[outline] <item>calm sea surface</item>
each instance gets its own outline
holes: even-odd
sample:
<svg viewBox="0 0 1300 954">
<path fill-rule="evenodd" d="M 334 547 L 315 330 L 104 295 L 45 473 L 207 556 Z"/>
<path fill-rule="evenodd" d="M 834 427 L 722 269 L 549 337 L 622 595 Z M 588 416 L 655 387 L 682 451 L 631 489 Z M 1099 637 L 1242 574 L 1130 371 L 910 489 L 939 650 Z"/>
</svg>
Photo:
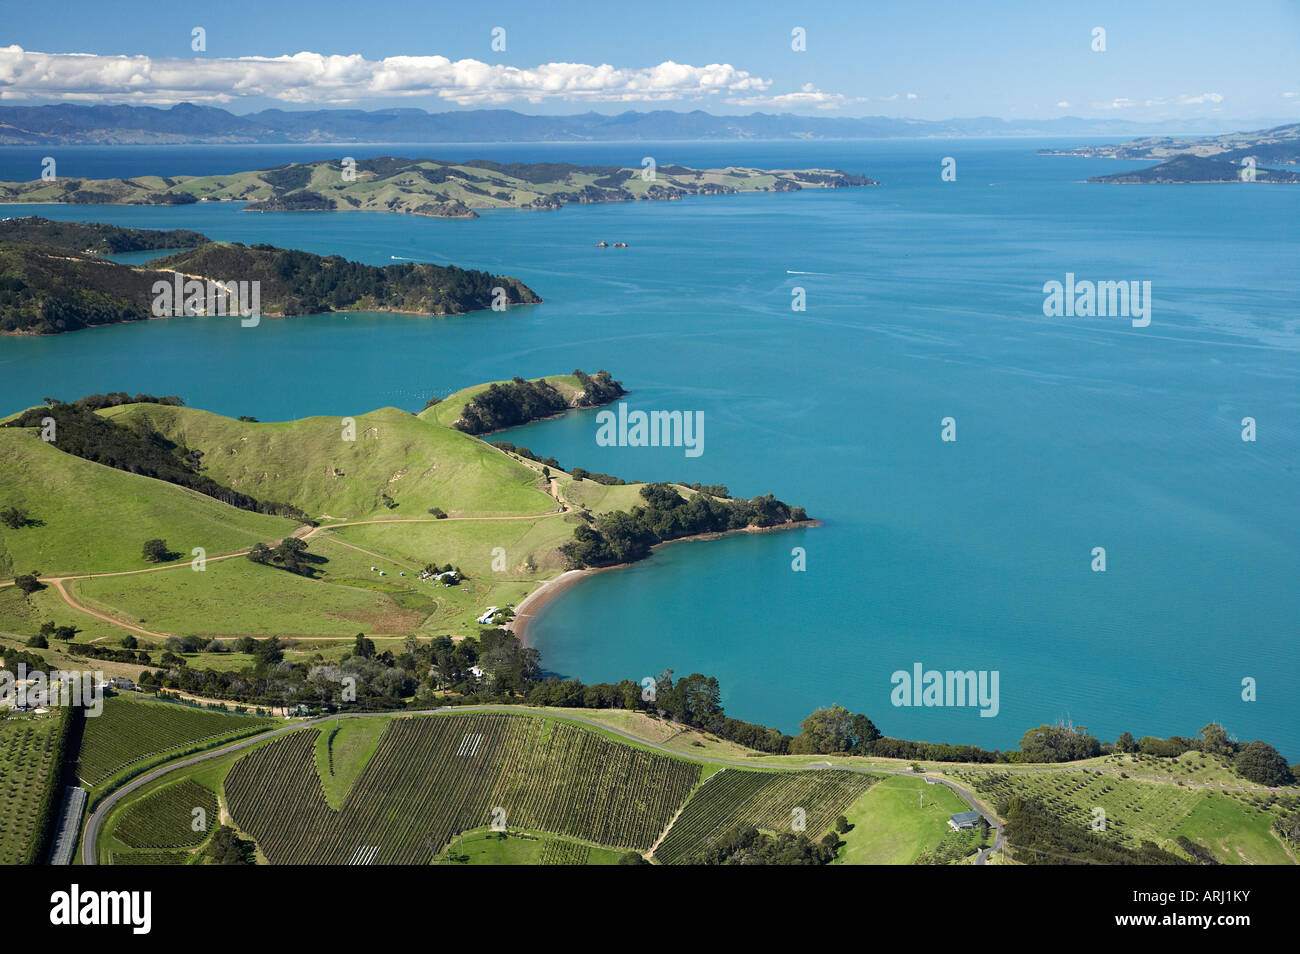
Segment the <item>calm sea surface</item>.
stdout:
<svg viewBox="0 0 1300 954">
<path fill-rule="evenodd" d="M 191 406 L 271 420 L 394 406 L 417 411 L 427 399 L 485 379 L 607 368 L 627 385 L 633 408 L 704 412 L 704 455 L 688 459 L 681 448 L 599 448 L 591 412 L 520 429 L 503 437 L 574 465 L 634 478 L 726 483 L 737 496 L 771 492 L 823 519 L 819 529 L 669 546 L 633 569 L 598 575 L 549 604 L 532 630 L 549 671 L 593 681 L 697 670 L 720 677 L 729 714 L 791 730 L 816 706 L 837 703 L 868 714 L 889 735 L 1009 747 L 1031 726 L 1068 718 L 1100 736 L 1190 734 L 1217 720 L 1240 739 L 1264 738 L 1299 760 L 1300 630 L 1300 189 L 1281 186 L 1094 186 L 1080 179 L 1143 164 L 1036 157 L 1041 141 L 292 147 L 145 147 L 0 150 L 0 179 L 34 179 L 51 151 L 63 176 L 217 173 L 332 156 L 404 155 L 635 165 L 647 154 L 663 164 L 839 168 L 876 177 L 884 187 L 485 214 L 472 222 L 361 213 L 250 214 L 234 208 L 5 207 L 0 212 L 200 231 L 222 240 L 265 242 L 383 264 L 412 257 L 517 275 L 547 300 L 540 306 L 442 320 L 359 314 L 263 321 L 255 330 L 224 319 L 173 319 L 32 339 L 0 338 L 0 412 L 108 389 L 181 394 Z M 1154 300 L 1149 328 L 1118 318 L 1044 318 L 1042 284 L 1070 272 L 1082 279 L 1150 281 Z M 890 675 L 917 663 L 928 669 L 997 670 L 1001 705 L 992 719 L 971 708 L 894 708 Z M 957 159 L 957 182 L 940 182 L 942 157 Z M 1257 419 L 1258 441 L 1241 441 L 1242 417 Z M 1106 548 L 1107 572 L 1091 572 L 1093 547 Z M 956 419 L 957 442 L 939 440 L 944 417 Z M 793 548 L 806 550 L 806 572 L 791 570 Z M 806 290 L 807 311 L 791 311 L 794 288 Z M 1257 680 L 1258 701 L 1241 700 L 1246 678 Z M 598 240 L 630 242 L 628 250 L 593 248 Z"/>
</svg>

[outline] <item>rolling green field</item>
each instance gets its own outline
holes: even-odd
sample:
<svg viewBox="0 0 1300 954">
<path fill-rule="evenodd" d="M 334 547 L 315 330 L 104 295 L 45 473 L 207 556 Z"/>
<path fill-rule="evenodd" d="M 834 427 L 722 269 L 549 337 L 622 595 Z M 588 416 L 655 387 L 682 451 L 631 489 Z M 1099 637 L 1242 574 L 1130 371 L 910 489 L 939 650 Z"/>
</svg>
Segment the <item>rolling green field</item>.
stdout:
<svg viewBox="0 0 1300 954">
<path fill-rule="evenodd" d="M 77 776 L 90 788 L 101 788 L 125 771 L 135 772 L 162 760 L 165 755 L 173 756 L 272 727 L 276 721 L 251 716 L 198 709 L 172 703 L 142 701 L 115 695 L 105 700 L 102 715 L 87 719 L 76 769 Z"/>
<path fill-rule="evenodd" d="M 353 552 L 314 540 L 309 552 L 328 555 L 321 578 L 313 579 L 239 558 L 209 563 L 204 573 L 183 569 L 169 572 L 78 580 L 73 586 L 73 595 L 88 606 L 154 632 L 219 636 L 256 635 L 283 635 L 352 636 L 359 632 L 405 633 L 417 629 L 433 607 L 432 597 L 423 605 L 405 607 L 390 593 L 379 591 L 377 576 L 374 589 L 351 584 L 360 577 L 362 563 L 370 564 Z M 414 581 L 406 588 L 414 598 Z"/>
<path fill-rule="evenodd" d="M 59 762 L 69 714 L 65 708 L 46 715 L 14 715 L 0 720 L 0 864 L 34 864 L 44 860 L 37 856 L 40 836 L 52 813 L 58 810 L 60 794 L 57 790 Z"/>
</svg>

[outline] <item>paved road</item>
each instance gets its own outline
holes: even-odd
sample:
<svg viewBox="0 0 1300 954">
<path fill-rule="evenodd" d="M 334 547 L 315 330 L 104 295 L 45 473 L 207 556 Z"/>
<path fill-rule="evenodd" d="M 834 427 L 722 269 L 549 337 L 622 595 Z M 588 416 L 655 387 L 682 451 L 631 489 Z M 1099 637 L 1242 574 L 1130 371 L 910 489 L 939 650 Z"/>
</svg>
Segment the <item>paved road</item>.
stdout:
<svg viewBox="0 0 1300 954">
<path fill-rule="evenodd" d="M 87 790 L 78 786 L 69 786 L 65 790 L 61 805 L 57 830 L 50 855 L 50 864 L 56 866 L 71 865 L 75 847 L 80 820 L 87 801 Z"/>
<path fill-rule="evenodd" d="M 307 726 L 318 725 L 336 718 L 332 715 L 289 724 L 258 735 L 248 737 L 230 745 L 196 754 L 145 773 L 113 792 L 98 805 L 87 821 L 82 836 L 83 865 L 97 864 L 95 846 L 104 821 L 117 803 L 132 792 L 173 771 L 228 754 Z M 557 717 L 584 724 L 663 753 L 704 763 L 729 767 L 786 771 L 820 770 L 801 766 L 773 765 L 684 753 L 661 744 L 646 740 L 631 733 L 582 716 L 566 714 Z M 988 854 L 999 849 L 1005 843 L 1001 822 L 962 788 L 948 779 L 926 776 L 936 784 L 944 785 L 982 815 L 996 834 L 993 846 L 980 851 L 974 864 L 983 865 Z M 470 711 L 497 711 L 517 714 L 535 711 L 523 706 L 444 706 L 432 710 L 348 713 L 346 717 L 381 718 L 397 715 L 418 716 Z M 820 771 L 828 767 L 864 774 L 920 777 L 912 771 L 821 764 Z"/>
</svg>

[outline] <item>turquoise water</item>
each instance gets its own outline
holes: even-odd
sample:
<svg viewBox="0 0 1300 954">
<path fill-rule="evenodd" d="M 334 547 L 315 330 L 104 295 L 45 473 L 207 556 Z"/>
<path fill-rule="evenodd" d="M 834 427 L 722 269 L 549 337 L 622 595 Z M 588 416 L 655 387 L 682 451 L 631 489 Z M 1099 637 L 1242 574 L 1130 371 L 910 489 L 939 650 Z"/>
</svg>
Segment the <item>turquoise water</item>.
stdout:
<svg viewBox="0 0 1300 954">
<path fill-rule="evenodd" d="M 706 163 L 840 167 L 885 181 L 881 189 L 729 197 L 486 215 L 478 221 L 446 221 L 357 213 L 248 214 L 212 205 L 169 209 L 34 207 L 6 211 L 205 231 L 215 238 L 280 244 L 386 264 L 397 255 L 516 274 L 547 299 L 541 306 L 441 320 L 359 314 L 265 321 L 255 330 L 219 320 L 168 319 L 40 339 L 0 339 L 0 409 L 117 388 L 182 394 L 191 405 L 267 419 L 407 407 L 482 379 L 606 367 L 629 386 L 632 407 L 705 412 L 705 454 L 687 459 L 680 448 L 599 448 L 590 412 L 502 435 L 572 465 L 638 478 L 726 483 L 738 495 L 772 492 L 824 520 L 816 529 L 665 547 L 643 565 L 589 579 L 548 606 L 532 630 L 549 670 L 589 681 L 697 670 L 719 676 L 730 714 L 791 729 L 814 707 L 835 702 L 869 714 L 888 735 L 1007 747 L 1038 723 L 1068 718 L 1101 736 L 1190 733 L 1216 719 L 1241 739 L 1265 738 L 1300 759 L 1300 667 L 1295 658 L 1300 560 L 1297 217 L 1300 190 L 1279 187 L 1099 187 L 1078 180 L 1135 164 L 1034 157 L 1039 141 L 479 147 L 472 153 L 494 159 Z M 1118 318 L 1044 319 L 1042 285 L 1069 272 L 1082 278 L 1150 280 L 1155 304 L 1148 329 Z M 1001 710 L 893 707 L 890 674 L 919 662 L 929 669 L 998 670 Z M 141 174 L 150 152 L 97 161 L 98 174 Z M 958 158 L 958 182 L 939 181 L 941 157 Z M 258 165 L 254 150 L 203 161 Z M 1242 417 L 1258 419 L 1258 442 L 1240 441 Z M 1107 548 L 1107 573 L 1089 571 L 1094 546 Z M 940 441 L 940 419 L 956 418 L 958 442 Z M 807 312 L 790 311 L 794 286 L 807 289 Z M 791 571 L 791 548 L 806 548 L 807 572 Z M 1258 702 L 1240 700 L 1245 677 L 1258 680 Z M 430 155 L 469 156 L 465 147 L 435 147 Z M 592 248 L 600 240 L 631 242 L 629 250 Z M 378 147 L 368 154 L 413 154 L 413 148 Z"/>
</svg>

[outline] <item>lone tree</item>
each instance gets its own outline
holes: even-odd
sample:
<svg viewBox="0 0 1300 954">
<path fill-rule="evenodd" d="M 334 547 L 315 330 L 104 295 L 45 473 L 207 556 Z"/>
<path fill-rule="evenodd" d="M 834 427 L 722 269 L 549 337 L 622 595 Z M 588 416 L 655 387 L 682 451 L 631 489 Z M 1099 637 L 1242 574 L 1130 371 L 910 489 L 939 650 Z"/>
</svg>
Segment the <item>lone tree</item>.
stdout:
<svg viewBox="0 0 1300 954">
<path fill-rule="evenodd" d="M 36 573 L 17 575 L 14 580 L 15 585 L 25 594 L 29 595 L 43 588 L 43 584 L 40 582 Z"/>
<path fill-rule="evenodd" d="M 12 529 L 20 529 L 26 526 L 29 520 L 29 516 L 26 510 L 16 507 L 11 506 L 0 511 L 0 522 Z"/>
<path fill-rule="evenodd" d="M 145 541 L 143 545 L 142 552 L 142 556 L 146 561 L 154 563 L 163 562 L 167 560 L 171 554 L 164 539 L 156 538 Z"/>
</svg>

